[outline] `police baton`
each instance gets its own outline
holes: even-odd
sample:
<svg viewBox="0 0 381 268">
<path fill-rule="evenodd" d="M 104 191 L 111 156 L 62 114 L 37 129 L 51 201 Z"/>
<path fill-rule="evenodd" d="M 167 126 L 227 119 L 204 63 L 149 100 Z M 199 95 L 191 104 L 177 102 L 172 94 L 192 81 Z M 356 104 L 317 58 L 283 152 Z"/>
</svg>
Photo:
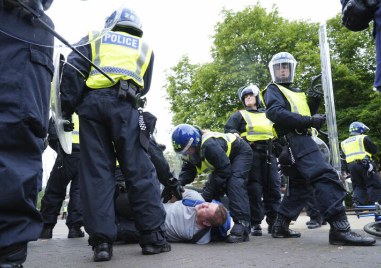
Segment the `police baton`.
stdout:
<svg viewBox="0 0 381 268">
<path fill-rule="evenodd" d="M 75 48 L 66 40 L 53 29 L 44 21 L 40 18 L 41 14 L 37 12 L 26 4 L 24 3 L 20 0 L 16 0 L 19 4 L 43 25 L 46 30 L 52 34 L 64 44 L 67 46 L 78 55 L 83 59 L 85 60 L 91 65 L 98 71 L 113 83 L 115 82 L 111 77 L 102 70 L 84 55 L 79 51 Z"/>
</svg>

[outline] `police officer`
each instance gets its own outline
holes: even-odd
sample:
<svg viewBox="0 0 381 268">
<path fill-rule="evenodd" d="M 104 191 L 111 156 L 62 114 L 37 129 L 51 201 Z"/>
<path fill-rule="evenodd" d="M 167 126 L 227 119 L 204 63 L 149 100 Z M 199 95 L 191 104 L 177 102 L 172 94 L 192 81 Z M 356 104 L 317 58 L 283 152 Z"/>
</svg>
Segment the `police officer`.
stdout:
<svg viewBox="0 0 381 268">
<path fill-rule="evenodd" d="M 116 238 L 117 232 L 117 227 L 115 223 L 114 199 L 115 187 L 115 164 L 117 159 L 128 184 L 130 185 L 129 198 L 137 227 L 141 234 L 139 243 L 142 248 L 142 253 L 146 255 L 171 251 L 171 245 L 166 241 L 164 224 L 165 216 L 165 211 L 160 200 L 159 184 L 157 180 L 154 167 L 149 159 L 145 150 L 140 142 L 140 133 L 144 125 L 142 117 L 137 108 L 137 96 L 147 92 L 150 87 L 153 65 L 153 53 L 151 49 L 142 38 L 143 33 L 140 20 L 133 10 L 124 7 L 114 27 L 112 25 L 118 12 L 114 12 L 107 20 L 105 28 L 112 27 L 112 30 L 99 39 L 92 43 L 78 48 L 82 54 L 92 59 L 109 77 L 109 79 L 77 55 L 72 53 L 68 56 L 68 60 L 75 68 L 64 66 L 61 88 L 61 98 L 63 114 L 69 119 L 76 108 L 80 123 L 81 158 L 80 169 L 80 184 L 85 230 L 89 235 L 89 243 L 94 249 L 94 261 L 109 261 L 112 256 L 112 245 Z"/>
<path fill-rule="evenodd" d="M 361 122 L 352 122 L 349 127 L 350 137 L 341 142 L 341 148 L 345 156 L 349 172 L 350 171 L 353 190 L 353 201 L 355 205 L 365 204 L 369 202 L 372 203 L 381 201 L 381 180 L 377 172 L 375 164 L 372 159 L 372 155 L 378 153 L 378 147 L 374 144 L 369 136 L 364 134 L 370 130 L 366 125 Z"/>
<path fill-rule="evenodd" d="M 246 186 L 252 162 L 252 152 L 250 146 L 243 140 L 230 133 L 226 134 L 217 132 L 203 131 L 198 128 L 188 124 L 181 124 L 176 126 L 172 134 L 172 142 L 175 152 L 180 153 L 183 159 L 183 163 L 179 178 L 182 184 L 185 185 L 192 182 L 198 174 L 212 172 L 208 182 L 203 189 L 202 195 L 205 201 L 209 202 L 213 199 L 218 199 L 221 192 L 226 193 L 229 199 L 229 209 L 234 222 L 234 225 L 226 242 L 231 243 L 245 242 L 249 240 L 250 228 L 250 213 L 249 200 Z"/>
<path fill-rule="evenodd" d="M 49 122 L 49 133 L 48 138 L 49 146 L 57 152 L 57 157 L 46 186 L 44 195 L 41 201 L 41 209 L 40 211 L 44 222 L 43 229 L 39 238 L 44 239 L 48 239 L 52 238 L 52 232 L 57 222 L 57 217 L 60 213 L 61 208 L 66 196 L 67 185 L 70 183 L 69 202 L 68 206 L 66 207 L 68 214 L 66 220 L 66 224 L 69 230 L 68 234 L 68 238 L 75 238 L 84 237 L 84 232 L 80 229 L 83 225 L 82 206 L 81 208 L 78 172 L 80 159 L 79 128 L 78 116 L 74 113 L 73 117 L 74 127 L 72 134 L 72 154 L 66 154 L 60 144 L 54 124 L 53 117 Z"/>
<path fill-rule="evenodd" d="M 381 38 L 380 34 L 381 24 L 381 6 L 378 0 L 367 0 L 363 1 L 353 0 L 340 0 L 342 7 L 342 19 L 344 26 L 349 24 L 356 29 L 356 31 L 364 30 L 369 27 L 369 23 L 373 20 L 373 34 L 376 51 L 376 66 L 374 82 L 374 90 L 377 90 L 378 93 L 381 93 Z"/>
<path fill-rule="evenodd" d="M 238 90 L 239 98 L 246 109 L 238 111 L 229 118 L 225 126 L 225 133 L 231 133 L 236 134 L 243 138 L 251 146 L 253 153 L 253 159 L 247 187 L 250 202 L 251 216 L 251 236 L 262 236 L 262 229 L 260 225 L 265 215 L 269 234 L 271 232 L 281 200 L 281 182 L 276 161 L 276 157 L 273 155 L 272 144 L 273 135 L 272 130 L 273 123 L 267 119 L 264 110 L 258 107 L 260 102 L 259 97 L 259 90 L 257 86 L 251 84 L 243 87 Z"/>
<path fill-rule="evenodd" d="M 47 133 L 49 117 L 49 106 L 51 83 L 54 68 L 52 60 L 54 39 L 42 26 L 39 21 L 33 19 L 30 13 L 26 11 L 16 1 L 0 0 L 0 7 L 0 103 L 0 196 L 0 267 L 21 267 L 27 256 L 27 243 L 38 239 L 42 226 L 42 219 L 36 207 L 38 189 L 38 185 L 42 178 L 42 167 L 43 139 Z M 53 28 L 53 22 L 42 12 L 50 6 L 52 0 L 28 1 L 31 9 L 38 11 L 44 21 Z M 42 46 L 36 45 L 32 38 L 37 38 Z"/>
<path fill-rule="evenodd" d="M 282 151 L 279 155 L 279 161 L 283 171 L 289 178 L 290 193 L 285 195 L 279 210 L 272 232 L 273 238 L 293 238 L 300 237 L 300 233 L 289 229 L 290 220 L 296 220 L 306 203 L 309 196 L 314 188 L 320 211 L 324 217 L 331 226 L 329 234 L 329 243 L 337 245 L 373 245 L 376 241 L 370 237 L 365 237 L 351 231 L 343 203 L 346 192 L 340 181 L 337 173 L 324 159 L 317 145 L 311 136 L 311 127 L 319 130 L 325 121 L 325 116 L 318 114 L 311 116 L 315 111 L 312 107 L 312 102 L 308 103 L 304 92 L 296 88 L 291 87 L 295 73 L 296 61 L 290 53 L 280 52 L 273 56 L 269 64 L 272 81 L 263 92 L 263 96 L 266 107 L 266 115 L 274 124 L 275 131 L 283 146 Z"/>
</svg>

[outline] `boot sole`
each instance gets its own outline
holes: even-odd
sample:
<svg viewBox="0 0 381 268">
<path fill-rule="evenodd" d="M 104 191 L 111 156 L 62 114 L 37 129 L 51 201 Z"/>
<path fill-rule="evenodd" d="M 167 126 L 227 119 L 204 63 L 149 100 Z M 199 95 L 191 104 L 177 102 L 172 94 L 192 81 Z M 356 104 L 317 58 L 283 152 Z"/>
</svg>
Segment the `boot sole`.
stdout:
<svg viewBox="0 0 381 268">
<path fill-rule="evenodd" d="M 250 236 L 247 236 L 242 239 L 237 237 L 238 238 L 234 238 L 228 237 L 226 241 L 228 243 L 237 243 L 246 242 L 250 240 L 249 237 Z"/>
<path fill-rule="evenodd" d="M 272 233 L 272 237 L 275 238 L 300 238 L 301 236 L 302 235 L 296 236 L 292 236 L 278 235 L 273 235 Z"/>
<path fill-rule="evenodd" d="M 372 242 L 357 244 L 359 243 L 351 243 L 339 242 L 329 241 L 329 244 L 333 245 L 344 246 L 371 246 L 375 245 L 376 241 L 372 241 Z"/>
<path fill-rule="evenodd" d="M 156 248 L 152 250 L 142 250 L 142 254 L 145 255 L 153 255 L 162 253 L 169 252 L 171 251 L 171 247 L 169 246 L 170 247 Z"/>
<path fill-rule="evenodd" d="M 253 232 L 252 231 L 251 236 L 262 236 L 262 231 L 261 233 L 257 233 Z"/>
</svg>

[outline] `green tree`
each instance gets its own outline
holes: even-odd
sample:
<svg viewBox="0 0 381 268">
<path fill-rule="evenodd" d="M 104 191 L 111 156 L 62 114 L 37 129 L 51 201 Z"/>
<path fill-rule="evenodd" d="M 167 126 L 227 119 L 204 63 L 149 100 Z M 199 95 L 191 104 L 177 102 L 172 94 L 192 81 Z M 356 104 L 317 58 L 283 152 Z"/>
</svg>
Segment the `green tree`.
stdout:
<svg viewBox="0 0 381 268">
<path fill-rule="evenodd" d="M 268 63 L 274 54 L 282 51 L 286 51 L 294 55 L 298 63 L 296 71 L 295 85 L 305 90 L 310 87 L 311 78 L 321 72 L 319 41 L 319 24 L 306 21 L 292 21 L 281 18 L 276 7 L 269 13 L 258 4 L 237 12 L 229 10 L 222 10 L 223 20 L 216 25 L 213 37 L 212 61 L 203 65 L 191 63 L 189 58 L 184 56 L 177 65 L 172 68 L 167 78 L 167 90 L 172 111 L 174 115 L 173 124 L 185 123 L 194 124 L 204 128 L 221 131 L 228 118 L 233 112 L 242 107 L 236 93 L 238 88 L 249 83 L 254 83 L 263 89 L 271 79 L 268 69 Z M 340 141 L 347 137 L 349 124 L 353 121 L 361 121 L 371 128 L 371 137 L 379 146 L 381 140 L 380 111 L 381 98 L 372 91 L 372 87 L 375 65 L 375 51 L 371 28 L 361 32 L 351 32 L 341 25 L 341 14 L 327 21 L 327 32 L 329 39 L 331 58 L 333 86 L 339 136 Z"/>
</svg>

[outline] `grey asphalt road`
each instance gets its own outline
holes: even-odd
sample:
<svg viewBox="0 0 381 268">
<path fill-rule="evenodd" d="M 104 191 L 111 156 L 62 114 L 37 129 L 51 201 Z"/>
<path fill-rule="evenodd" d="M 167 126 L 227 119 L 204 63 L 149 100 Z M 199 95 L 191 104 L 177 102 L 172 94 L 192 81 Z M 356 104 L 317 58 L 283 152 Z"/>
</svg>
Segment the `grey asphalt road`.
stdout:
<svg viewBox="0 0 381 268">
<path fill-rule="evenodd" d="M 204 245 L 196 245 L 184 243 L 172 243 L 172 252 L 149 256 L 142 256 L 139 245 L 128 245 L 124 244 L 114 245 L 114 255 L 111 261 L 95 263 L 92 259 L 93 253 L 87 242 L 88 237 L 76 239 L 67 239 L 67 229 L 63 221 L 59 220 L 53 232 L 53 239 L 36 241 L 29 243 L 27 260 L 24 264 L 24 268 L 57 267 L 85 268 L 100 267 L 120 268 L 125 267 L 182 267 L 275 267 L 309 268 L 322 267 L 353 267 L 370 268 L 381 267 L 381 238 L 376 238 L 377 242 L 375 246 L 367 247 L 345 247 L 329 245 L 328 240 L 329 225 L 313 230 L 307 229 L 305 223 L 309 218 L 303 215 L 290 227 L 303 233 L 301 238 L 287 239 L 275 239 L 266 233 L 260 237 L 251 237 L 249 242 L 234 244 L 229 244 L 221 242 Z M 360 218 L 349 216 L 352 229 L 366 235 L 362 229 L 365 224 L 372 221 L 373 217 Z M 265 231 L 266 225 L 262 224 Z"/>
</svg>

